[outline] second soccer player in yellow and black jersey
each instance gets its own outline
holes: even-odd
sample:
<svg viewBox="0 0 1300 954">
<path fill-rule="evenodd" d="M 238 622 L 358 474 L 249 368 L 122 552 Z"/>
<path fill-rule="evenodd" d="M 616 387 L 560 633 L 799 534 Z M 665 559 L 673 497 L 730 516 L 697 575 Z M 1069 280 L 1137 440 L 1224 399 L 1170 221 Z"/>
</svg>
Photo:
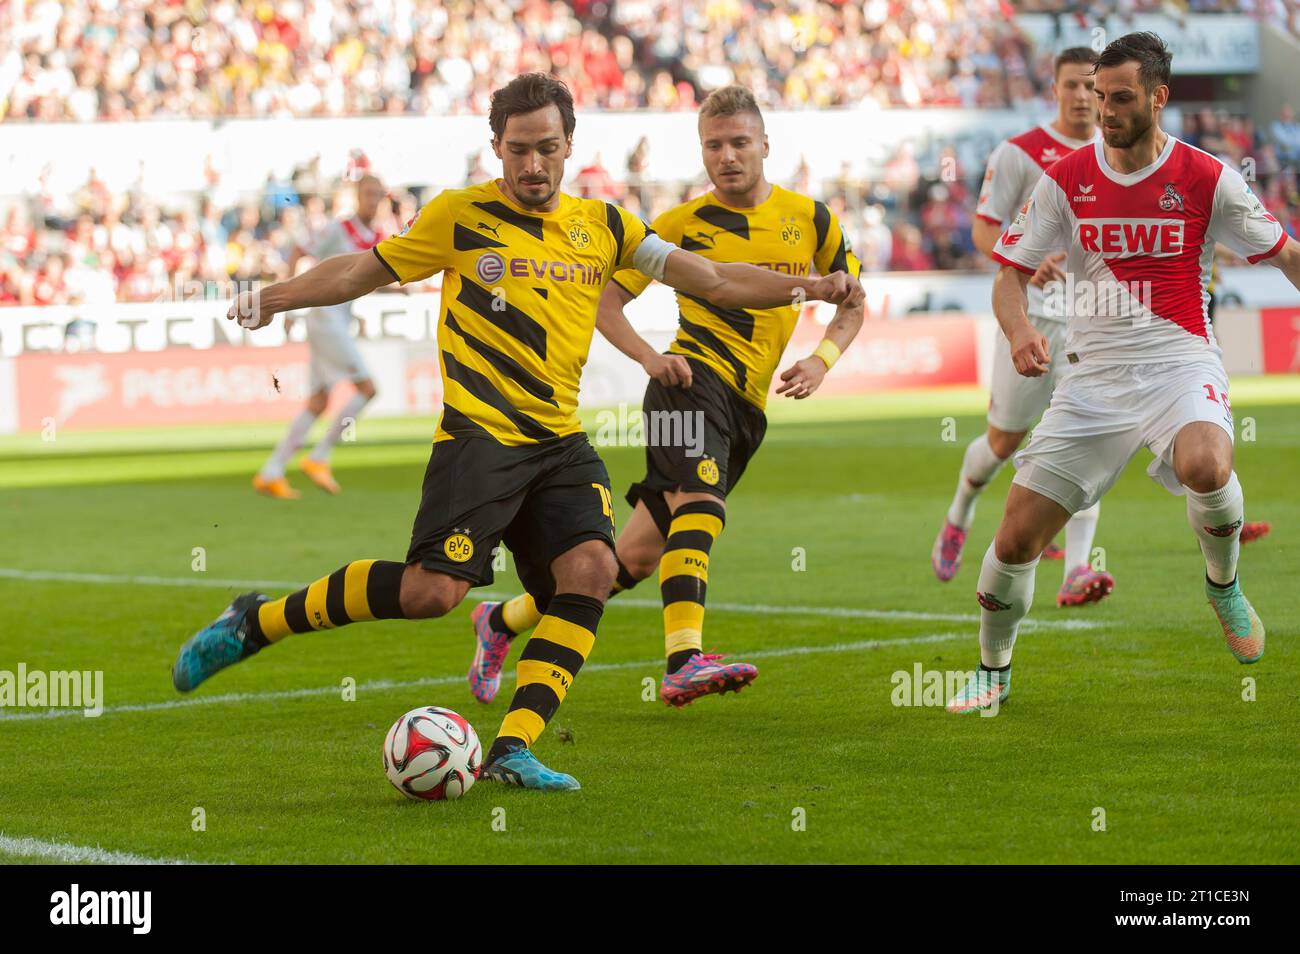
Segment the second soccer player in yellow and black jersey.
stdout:
<svg viewBox="0 0 1300 954">
<path fill-rule="evenodd" d="M 741 689 L 757 677 L 757 667 L 702 651 L 702 629 L 711 550 L 725 523 L 725 501 L 762 441 L 766 427 L 764 408 L 772 378 L 801 311 L 788 303 L 765 309 L 723 306 L 678 287 L 679 328 L 666 356 L 657 354 L 629 326 L 622 308 L 652 280 L 644 271 L 620 270 L 601 299 L 598 329 L 625 354 L 641 362 L 651 376 L 642 405 L 647 443 L 646 476 L 626 494 L 634 512 L 617 540 L 618 573 L 613 592 L 629 588 L 659 569 L 667 671 L 659 693 L 667 704 L 681 706 L 703 695 Z M 750 91 L 734 86 L 714 91 L 701 106 L 699 121 L 702 154 L 713 190 L 660 215 L 651 226 L 662 237 L 717 262 L 748 262 L 772 273 L 795 276 L 847 274 L 857 278 L 860 268 L 836 219 L 825 204 L 768 183 L 762 170 L 768 147 L 760 112 Z M 545 621 L 531 596 L 527 593 L 505 603 L 481 603 L 473 613 L 477 649 L 468 675 L 472 692 L 482 702 L 494 698 L 511 637 Z M 809 396 L 858 332 L 863 316 L 861 299 L 842 303 L 816 351 L 784 371 L 777 392 L 796 399 Z"/>
<path fill-rule="evenodd" d="M 861 288 L 850 276 L 785 276 L 749 265 L 718 265 L 659 238 L 634 216 L 602 201 L 576 199 L 559 192 L 575 124 L 572 99 L 565 85 L 543 74 L 524 74 L 493 94 L 489 119 L 503 178 L 483 185 L 443 192 L 422 208 L 403 232 L 364 252 L 331 258 L 291 280 L 239 297 L 229 313 L 247 328 L 263 327 L 277 312 L 349 301 L 397 278 L 403 284 L 444 273 L 438 343 L 446 396 L 405 561 L 354 560 L 296 593 L 272 601 L 257 593 L 244 594 L 182 647 L 172 671 L 176 689 L 189 691 L 218 671 L 287 636 L 376 619 L 441 617 L 459 603 L 470 587 L 492 582 L 492 550 L 502 541 L 514 552 L 519 573 L 541 616 L 518 664 L 516 693 L 482 768 L 488 778 L 540 790 L 578 789 L 573 777 L 546 769 L 529 750 L 565 697 L 593 645 L 603 605 L 617 577 L 609 477 L 575 417 L 579 379 L 596 322 L 599 296 L 616 271 L 636 269 L 724 308 L 786 304 L 802 295 L 838 302 L 860 300 Z"/>
</svg>

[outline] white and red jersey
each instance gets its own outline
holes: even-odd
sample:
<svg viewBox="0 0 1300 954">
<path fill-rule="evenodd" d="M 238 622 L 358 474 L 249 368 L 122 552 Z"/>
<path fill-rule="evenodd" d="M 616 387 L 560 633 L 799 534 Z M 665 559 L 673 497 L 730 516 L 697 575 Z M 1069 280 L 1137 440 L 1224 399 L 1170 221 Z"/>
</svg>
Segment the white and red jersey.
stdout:
<svg viewBox="0 0 1300 954">
<path fill-rule="evenodd" d="M 1286 232 L 1249 189 L 1242 176 L 1213 156 L 1170 136 L 1155 162 L 1127 175 L 1109 167 L 1100 138 L 1091 148 L 1078 150 L 1048 169 L 995 247 L 994 259 L 1032 274 L 1048 254 L 1063 247 L 1069 249 L 1065 268 L 1070 278 L 1061 297 L 1068 312 L 1067 349 L 1086 358 L 1114 364 L 1146 363 L 1221 355 L 1208 319 L 1208 290 L 1216 241 L 1253 263 L 1273 257 L 1287 241 Z"/>
<path fill-rule="evenodd" d="M 369 250 L 386 237 L 382 231 L 371 228 L 354 216 L 349 219 L 335 219 L 317 237 L 310 250 L 313 257 L 320 260 L 341 254 Z"/>
<path fill-rule="evenodd" d="M 1077 149 L 1088 144 L 1089 140 L 1079 140 L 1064 136 L 1046 123 L 1000 143 L 989 158 L 976 209 L 976 216 L 999 226 L 1011 221 L 1018 211 L 1029 199 L 1044 170 Z M 1066 316 L 1060 309 L 1046 308 L 1042 290 L 1032 285 L 1028 289 L 1028 311 L 1031 316 L 1064 321 Z"/>
<path fill-rule="evenodd" d="M 318 262 L 337 255 L 369 250 L 386 237 L 381 230 L 371 228 L 355 216 L 348 219 L 335 219 L 317 236 L 309 251 Z M 314 309 L 315 317 L 331 318 L 346 331 L 352 315 L 351 301 Z"/>
</svg>

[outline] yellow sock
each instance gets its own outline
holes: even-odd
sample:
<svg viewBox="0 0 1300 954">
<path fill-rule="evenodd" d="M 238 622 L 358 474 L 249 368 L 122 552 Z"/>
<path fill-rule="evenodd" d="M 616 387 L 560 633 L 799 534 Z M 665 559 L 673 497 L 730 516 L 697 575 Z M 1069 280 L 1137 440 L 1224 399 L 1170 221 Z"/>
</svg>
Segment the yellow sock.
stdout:
<svg viewBox="0 0 1300 954">
<path fill-rule="evenodd" d="M 393 561 L 362 560 L 350 563 L 331 574 L 290 595 L 260 604 L 252 637 L 260 642 L 273 643 L 290 634 L 336 628 L 354 622 L 405 617 L 400 606 L 400 587 L 405 565 Z"/>
<path fill-rule="evenodd" d="M 725 509 L 720 501 L 697 501 L 680 506 L 673 515 L 659 570 L 660 586 L 664 609 L 665 655 L 670 661 L 670 671 L 675 671 L 674 657 L 685 654 L 685 658 L 702 649 L 702 634 L 711 545 L 721 533 L 725 519 Z"/>
</svg>

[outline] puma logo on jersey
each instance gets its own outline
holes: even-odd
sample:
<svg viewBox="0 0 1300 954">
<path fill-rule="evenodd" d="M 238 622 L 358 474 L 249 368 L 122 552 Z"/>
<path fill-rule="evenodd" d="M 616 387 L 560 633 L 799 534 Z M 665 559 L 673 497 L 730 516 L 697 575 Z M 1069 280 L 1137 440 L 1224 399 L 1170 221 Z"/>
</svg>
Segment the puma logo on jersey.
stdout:
<svg viewBox="0 0 1300 954">
<path fill-rule="evenodd" d="M 690 237 L 701 243 L 707 243 L 710 248 L 715 247 L 715 236 L 726 230 L 719 229 L 711 233 L 705 233 L 698 231 Z"/>
<path fill-rule="evenodd" d="M 495 238 L 499 239 L 500 237 L 498 233 L 499 223 L 498 226 L 493 226 L 480 221 L 475 228 L 482 230 L 489 231 L 493 234 Z"/>
<path fill-rule="evenodd" d="M 1180 254 L 1184 249 L 1184 223 L 1180 220 L 1150 219 L 1094 219 L 1081 222 L 1078 228 L 1079 242 L 1084 251 L 1113 257 L 1150 256 L 1171 256 Z"/>
</svg>

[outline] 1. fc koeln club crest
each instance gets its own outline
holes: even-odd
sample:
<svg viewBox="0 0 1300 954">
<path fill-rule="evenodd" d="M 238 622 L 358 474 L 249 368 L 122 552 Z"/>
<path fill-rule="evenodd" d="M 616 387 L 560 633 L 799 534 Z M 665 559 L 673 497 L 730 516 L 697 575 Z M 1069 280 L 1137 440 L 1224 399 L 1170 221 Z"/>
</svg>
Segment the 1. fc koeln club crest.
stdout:
<svg viewBox="0 0 1300 954">
<path fill-rule="evenodd" d="M 1165 190 L 1158 202 L 1159 208 L 1163 211 L 1167 212 L 1172 211 L 1176 208 L 1180 211 L 1184 211 L 1184 199 L 1172 183 L 1166 183 Z"/>
</svg>

